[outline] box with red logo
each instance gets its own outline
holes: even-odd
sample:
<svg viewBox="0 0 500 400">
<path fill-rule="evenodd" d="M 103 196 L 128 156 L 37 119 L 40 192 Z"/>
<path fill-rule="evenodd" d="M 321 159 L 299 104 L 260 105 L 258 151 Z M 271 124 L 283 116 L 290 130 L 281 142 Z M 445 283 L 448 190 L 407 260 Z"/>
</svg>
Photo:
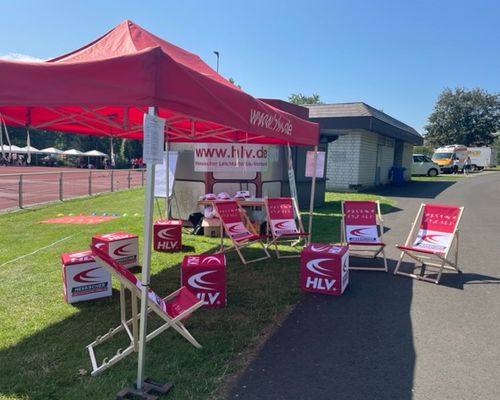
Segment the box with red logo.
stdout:
<svg viewBox="0 0 500 400">
<path fill-rule="evenodd" d="M 176 220 L 159 220 L 154 223 L 153 229 L 154 237 L 154 250 L 164 252 L 177 251 L 181 250 L 182 246 L 182 221 Z"/>
<path fill-rule="evenodd" d="M 300 277 L 301 287 L 304 291 L 336 295 L 341 295 L 347 286 L 349 281 L 349 257 L 348 246 L 344 246 L 318 243 L 311 243 L 302 250 L 300 260 Z"/>
<path fill-rule="evenodd" d="M 227 303 L 226 290 L 226 281 L 225 277 L 226 261 L 224 254 L 213 254 L 209 255 L 188 255 L 184 256 L 181 268 L 181 286 L 185 286 L 199 299 L 204 301 L 203 307 L 208 308 L 214 308 L 225 307 Z"/>
<path fill-rule="evenodd" d="M 66 253 L 61 254 L 63 283 L 64 298 L 67 303 L 73 303 L 111 296 L 112 291 L 110 274 L 96 262 L 90 250 L 78 252 Z"/>
<path fill-rule="evenodd" d="M 92 244 L 102 250 L 112 258 L 118 261 L 127 268 L 131 268 L 139 265 L 138 260 L 138 237 L 137 235 L 125 232 L 115 232 L 101 235 L 94 235 L 92 238 Z"/>
</svg>

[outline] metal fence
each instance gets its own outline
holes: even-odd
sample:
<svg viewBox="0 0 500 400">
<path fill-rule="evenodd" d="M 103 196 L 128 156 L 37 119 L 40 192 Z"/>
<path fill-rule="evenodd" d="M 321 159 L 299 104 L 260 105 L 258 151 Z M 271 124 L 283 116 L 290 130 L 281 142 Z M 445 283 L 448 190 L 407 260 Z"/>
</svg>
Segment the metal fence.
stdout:
<svg viewBox="0 0 500 400">
<path fill-rule="evenodd" d="M 22 208 L 32 205 L 84 196 L 91 196 L 95 194 L 145 186 L 145 169 L 112 170 L 97 170 L 50 172 L 0 174 L 0 210 Z"/>
</svg>

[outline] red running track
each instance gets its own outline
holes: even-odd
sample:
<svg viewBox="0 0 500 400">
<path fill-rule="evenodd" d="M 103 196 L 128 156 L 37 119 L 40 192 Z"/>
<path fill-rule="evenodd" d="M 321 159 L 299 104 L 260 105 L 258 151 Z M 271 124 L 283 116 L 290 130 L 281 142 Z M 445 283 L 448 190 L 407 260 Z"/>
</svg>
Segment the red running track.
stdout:
<svg viewBox="0 0 500 400">
<path fill-rule="evenodd" d="M 0 210 L 14 209 L 19 208 L 20 199 L 19 192 L 22 186 L 21 207 L 61 200 L 93 194 L 143 186 L 144 176 L 142 170 L 90 170 L 75 168 L 45 167 L 36 167 L 32 166 L 10 167 L 0 167 Z"/>
</svg>

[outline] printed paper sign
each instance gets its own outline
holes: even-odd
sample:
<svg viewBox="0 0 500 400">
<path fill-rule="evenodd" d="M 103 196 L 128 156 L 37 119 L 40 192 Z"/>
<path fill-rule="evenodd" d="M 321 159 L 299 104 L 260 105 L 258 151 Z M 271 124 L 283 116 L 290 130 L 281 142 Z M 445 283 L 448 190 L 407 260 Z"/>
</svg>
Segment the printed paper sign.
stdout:
<svg viewBox="0 0 500 400">
<path fill-rule="evenodd" d="M 159 165 L 155 168 L 155 185 L 154 196 L 156 197 L 165 198 L 167 193 L 166 186 L 166 152 L 164 152 L 164 160 L 163 164 Z M 176 167 L 178 155 L 178 152 L 174 151 L 170 151 L 169 154 L 169 188 L 168 192 L 170 197 L 172 197 L 173 190 L 175 178 Z"/>
<path fill-rule="evenodd" d="M 250 144 L 229 144 L 201 143 L 195 145 L 194 169 L 198 172 L 221 172 L 234 171 L 235 168 L 239 168 L 244 171 L 262 172 L 268 170 L 269 158 L 269 153 L 267 146 Z"/>
<path fill-rule="evenodd" d="M 146 164 L 163 164 L 164 134 L 164 129 L 166 120 L 153 115 L 145 114 L 144 117 L 143 133 L 144 131 L 143 146 L 143 159 Z"/>
<path fill-rule="evenodd" d="M 316 169 L 316 178 L 323 178 L 324 176 L 325 154 L 325 152 L 319 151 L 317 152 Z M 313 177 L 314 169 L 313 170 L 314 162 L 314 151 L 307 151 L 306 158 L 306 166 L 305 177 Z"/>
</svg>

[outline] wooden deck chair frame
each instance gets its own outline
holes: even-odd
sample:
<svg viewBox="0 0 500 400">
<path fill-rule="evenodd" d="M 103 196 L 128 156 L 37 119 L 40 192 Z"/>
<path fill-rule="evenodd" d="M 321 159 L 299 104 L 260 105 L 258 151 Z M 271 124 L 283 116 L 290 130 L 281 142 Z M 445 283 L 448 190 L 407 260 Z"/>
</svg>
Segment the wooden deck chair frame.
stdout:
<svg viewBox="0 0 500 400">
<path fill-rule="evenodd" d="M 112 264 L 116 260 L 110 260 L 109 257 L 91 245 L 95 260 L 104 268 L 120 281 L 120 325 L 109 330 L 106 334 L 99 336 L 91 343 L 87 347 L 91 362 L 92 368 L 91 376 L 94 376 L 98 374 L 134 352 L 138 352 L 139 344 L 139 323 L 141 316 L 138 305 L 138 301 L 141 297 L 141 290 L 133 280 L 127 278 L 127 275 L 121 274 L 117 270 Z M 169 328 L 173 328 L 194 346 L 201 349 L 201 346 L 185 327 L 181 321 L 187 317 L 203 305 L 203 301 L 200 300 L 176 316 L 172 317 L 164 312 L 158 303 L 152 297 L 160 298 L 150 289 L 151 296 L 148 300 L 148 313 L 153 312 L 161 318 L 164 322 L 161 326 L 146 335 L 146 343 Z M 121 348 L 117 350 L 115 355 L 110 358 L 104 358 L 101 364 L 98 364 L 95 353 L 95 347 L 106 341 L 124 330 L 130 339 L 130 344 L 124 349 Z M 177 297 L 186 288 L 182 287 L 160 300 L 167 303 Z M 127 317 L 126 296 L 125 291 L 130 292 L 131 304 L 131 316 Z M 135 277 L 131 272 L 127 271 L 130 274 Z"/>
<path fill-rule="evenodd" d="M 303 239 L 307 239 L 310 234 L 305 232 L 300 216 L 300 212 L 296 203 L 295 198 L 291 197 L 275 198 L 265 198 L 264 200 L 266 212 L 267 226 L 268 238 L 271 238 L 271 243 L 268 243 L 268 247 L 274 245 L 277 258 L 279 259 L 284 258 L 295 258 L 300 257 L 300 253 L 289 255 L 281 255 L 279 251 L 278 244 L 289 243 L 291 247 L 293 247 L 300 243 Z M 274 201 L 281 200 L 282 202 L 287 201 L 291 202 L 293 210 L 295 223 L 296 233 L 277 235 L 273 227 L 269 205 L 269 201 L 273 202 Z"/>
<path fill-rule="evenodd" d="M 430 251 L 420 251 L 412 246 L 412 242 L 416 238 L 418 230 L 421 226 L 424 211 L 427 204 L 422 203 L 416 217 L 413 222 L 404 246 L 396 245 L 402 251 L 394 272 L 395 275 L 401 275 L 433 283 L 438 284 L 445 269 L 460 273 L 461 271 L 458 266 L 459 236 L 459 231 L 458 227 L 463 213 L 464 207 L 454 206 L 448 206 L 458 208 L 458 216 L 452 234 L 451 242 L 444 252 Z M 423 265 L 414 268 L 421 268 L 421 274 L 403 272 L 399 270 L 403 259 L 406 255 Z M 437 277 L 434 279 L 428 277 L 426 273 L 427 267 L 437 268 Z M 441 206 L 443 205 L 429 204 L 429 206 Z"/>
<path fill-rule="evenodd" d="M 358 267 L 350 265 L 348 269 L 353 270 L 380 271 L 388 272 L 387 260 L 385 250 L 386 245 L 384 241 L 384 228 L 382 215 L 380 209 L 380 205 L 379 201 L 367 200 L 369 201 L 342 201 L 341 206 L 342 210 L 341 227 L 341 241 L 344 245 L 348 245 L 350 253 L 356 257 L 364 257 L 375 258 L 380 254 L 382 254 L 384 266 L 382 267 Z M 372 203 L 375 209 L 375 221 L 379 242 L 369 243 L 370 242 L 356 243 L 348 240 L 346 232 L 347 226 L 345 221 L 346 219 L 346 203 Z M 370 227 L 374 225 L 366 225 Z"/>
<path fill-rule="evenodd" d="M 271 257 L 260 235 L 255 230 L 244 209 L 235 201 L 230 200 L 228 201 L 214 201 L 214 208 L 221 222 L 222 228 L 220 234 L 220 250 L 223 254 L 229 251 L 235 250 L 244 264 L 247 264 L 267 259 Z M 237 208 L 241 221 L 250 235 L 250 238 L 240 241 L 234 240 L 227 224 L 223 217 L 220 216 L 220 206 L 229 204 L 235 205 L 233 206 Z M 259 243 L 266 256 L 260 257 L 250 260 L 246 260 L 242 252 L 242 249 L 254 243 Z M 226 233 L 232 244 L 229 246 L 224 246 L 224 233 Z"/>
</svg>

